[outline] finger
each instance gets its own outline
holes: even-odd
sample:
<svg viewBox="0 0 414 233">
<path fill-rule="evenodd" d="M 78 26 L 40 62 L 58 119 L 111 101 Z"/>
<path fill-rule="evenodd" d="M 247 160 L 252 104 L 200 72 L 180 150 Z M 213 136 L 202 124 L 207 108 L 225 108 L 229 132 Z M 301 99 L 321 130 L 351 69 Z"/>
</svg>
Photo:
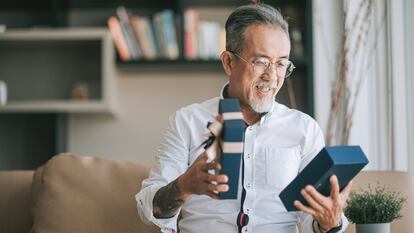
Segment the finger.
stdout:
<svg viewBox="0 0 414 233">
<path fill-rule="evenodd" d="M 221 192 L 227 192 L 229 190 L 229 186 L 226 184 L 220 184 L 216 186 L 216 191 Z"/>
<path fill-rule="evenodd" d="M 226 183 L 228 182 L 228 178 L 227 175 L 222 175 L 224 174 L 218 175 L 207 174 L 209 173 L 206 174 L 206 178 L 205 180 L 211 183 L 212 182 L 214 181 L 218 183 Z"/>
<path fill-rule="evenodd" d="M 311 208 L 304 205 L 299 201 L 297 200 L 294 201 L 294 206 L 298 209 L 313 216 L 317 216 L 317 215 L 316 211 Z"/>
<path fill-rule="evenodd" d="M 221 170 L 221 164 L 219 163 L 205 163 L 202 168 L 203 171 L 214 170 Z"/>
<path fill-rule="evenodd" d="M 323 207 L 316 201 L 311 197 L 305 189 L 302 189 L 301 192 L 302 195 L 312 208 L 319 212 L 323 211 Z"/>
<path fill-rule="evenodd" d="M 308 194 L 320 205 L 324 208 L 330 208 L 327 198 L 318 192 L 313 186 L 309 185 L 308 184 L 305 188 Z"/>
<path fill-rule="evenodd" d="M 332 175 L 330 178 L 331 189 L 331 193 L 330 195 L 334 202 L 337 202 L 339 199 L 339 189 L 340 191 L 338 180 L 336 175 Z"/>
<path fill-rule="evenodd" d="M 208 186 L 207 192 L 227 192 L 229 190 L 229 186 L 226 184 L 221 184 L 217 185 L 209 183 L 208 182 L 207 188 Z"/>
</svg>

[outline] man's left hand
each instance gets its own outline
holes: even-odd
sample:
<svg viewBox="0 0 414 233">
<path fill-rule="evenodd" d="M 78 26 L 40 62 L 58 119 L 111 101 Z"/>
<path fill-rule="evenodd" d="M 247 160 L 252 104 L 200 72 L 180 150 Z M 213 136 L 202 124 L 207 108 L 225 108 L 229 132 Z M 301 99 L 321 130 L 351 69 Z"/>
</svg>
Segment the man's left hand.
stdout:
<svg viewBox="0 0 414 233">
<path fill-rule="evenodd" d="M 326 197 L 319 193 L 313 186 L 309 185 L 300 191 L 302 195 L 309 204 L 309 207 L 302 204 L 300 201 L 296 200 L 294 203 L 295 207 L 302 211 L 312 215 L 314 220 L 318 222 L 320 227 L 325 230 L 328 230 L 338 226 L 341 220 L 341 214 L 346 205 L 346 201 L 349 195 L 352 184 L 352 181 L 348 183 L 346 187 L 340 192 L 338 180 L 336 176 L 332 175 L 330 178 L 331 190 L 330 196 Z"/>
</svg>

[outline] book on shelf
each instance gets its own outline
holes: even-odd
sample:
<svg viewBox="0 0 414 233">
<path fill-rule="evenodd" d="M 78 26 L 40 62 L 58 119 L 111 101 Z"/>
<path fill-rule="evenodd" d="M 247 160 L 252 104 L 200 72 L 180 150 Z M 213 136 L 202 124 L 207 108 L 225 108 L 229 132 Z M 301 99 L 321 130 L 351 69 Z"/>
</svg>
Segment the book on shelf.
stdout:
<svg viewBox="0 0 414 233">
<path fill-rule="evenodd" d="M 204 60 L 211 60 L 219 59 L 221 52 L 225 50 L 225 31 L 223 26 L 219 22 L 211 21 L 201 20 L 198 12 L 193 9 L 189 8 L 184 11 L 184 57 L 189 60 L 199 59 Z"/>
<path fill-rule="evenodd" d="M 200 23 L 199 34 L 199 57 L 201 60 L 218 59 L 220 55 L 220 46 L 219 44 L 220 40 L 220 32 L 221 30 L 220 25 L 218 22 L 208 21 L 201 21 Z"/>
<path fill-rule="evenodd" d="M 175 17 L 174 12 L 168 9 L 159 12 L 155 12 L 152 17 L 134 14 L 123 6 L 119 6 L 116 10 L 116 16 L 113 16 L 108 19 L 108 26 L 112 35 L 117 50 L 122 61 L 136 60 L 140 59 L 151 60 L 162 58 L 172 60 L 180 59 L 180 51 L 184 51 L 182 55 L 186 60 L 218 60 L 221 52 L 225 49 L 225 35 L 224 28 L 221 23 L 213 21 L 200 20 L 198 11 L 191 9 L 185 10 L 183 18 Z M 176 33 L 183 31 L 182 35 Z"/>
<path fill-rule="evenodd" d="M 138 16 L 134 15 L 136 16 L 132 16 L 131 21 L 132 27 L 136 36 L 142 51 L 142 54 L 145 59 L 152 60 L 157 58 L 157 54 L 158 54 L 156 42 L 150 20 L 146 17 L 142 17 Z"/>
<path fill-rule="evenodd" d="M 172 10 L 163 10 L 165 11 L 157 12 L 154 16 L 154 24 L 156 35 L 158 39 L 161 55 L 164 58 L 173 60 L 178 59 L 179 55 L 178 45 L 177 41 L 175 25 L 175 19 Z"/>
<path fill-rule="evenodd" d="M 162 14 L 163 24 L 163 30 L 165 41 L 165 45 L 167 57 L 169 59 L 175 60 L 173 59 L 178 59 L 179 55 L 178 45 L 177 40 L 175 22 L 175 18 L 174 14 L 172 10 L 164 10 Z"/>
<path fill-rule="evenodd" d="M 198 30 L 199 16 L 198 12 L 192 9 L 187 9 L 184 13 L 184 55 L 185 59 L 192 60 L 197 59 L 198 57 Z"/>
<path fill-rule="evenodd" d="M 126 43 L 129 48 L 130 54 L 131 54 L 131 58 L 135 60 L 139 58 L 141 52 L 136 38 L 134 33 L 133 32 L 130 21 L 130 18 L 126 9 L 124 6 L 120 6 L 116 8 L 116 13 L 119 19 L 120 24 Z"/>
<path fill-rule="evenodd" d="M 159 12 L 155 14 L 154 13 L 153 20 L 154 34 L 157 39 L 158 47 L 159 48 L 158 52 L 158 57 L 162 58 L 166 57 L 166 53 L 165 42 L 164 33 L 161 31 L 163 30 L 162 25 L 162 17 L 161 12 Z"/>
<path fill-rule="evenodd" d="M 123 34 L 119 21 L 116 16 L 110 16 L 107 22 L 108 26 L 110 32 L 117 51 L 121 60 L 123 61 L 127 61 L 131 59 L 130 53 Z"/>
</svg>

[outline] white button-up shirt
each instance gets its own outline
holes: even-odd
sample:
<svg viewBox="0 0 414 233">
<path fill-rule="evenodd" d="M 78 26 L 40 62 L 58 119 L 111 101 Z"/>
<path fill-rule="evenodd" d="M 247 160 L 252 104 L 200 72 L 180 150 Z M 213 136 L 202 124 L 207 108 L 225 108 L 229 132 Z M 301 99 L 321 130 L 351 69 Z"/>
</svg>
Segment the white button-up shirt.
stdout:
<svg viewBox="0 0 414 233">
<path fill-rule="evenodd" d="M 318 124 L 309 116 L 299 111 L 290 109 L 281 104 L 274 102 L 272 110 L 263 116 L 259 122 L 247 127 L 245 132 L 244 149 L 244 181 L 243 186 L 246 190 L 246 195 L 243 207 L 244 213 L 249 214 L 249 224 L 243 227 L 242 232 L 267 233 L 273 232 L 278 233 L 297 232 L 299 225 L 303 233 L 312 233 L 312 216 L 301 212 L 287 212 L 278 195 L 316 155 L 324 146 L 323 134 Z M 151 222 L 160 227 L 162 232 L 176 232 L 178 215 L 168 219 L 158 219 L 153 216 L 153 199 L 156 192 L 185 172 L 188 168 L 203 151 L 202 143 L 206 140 L 207 128 L 207 122 L 214 122 L 214 116 L 218 114 L 219 97 L 205 101 L 200 104 L 192 104 L 177 111 L 169 120 L 169 124 L 156 156 L 156 165 L 151 171 L 149 177 L 143 181 L 141 190 L 136 196 L 139 215 L 144 222 Z M 242 186 L 240 177 L 238 199 L 234 200 L 216 200 L 204 195 L 192 195 L 182 206 L 180 210 L 182 217 L 178 224 L 181 233 L 238 232 L 236 219 L 240 210 Z M 346 229 L 348 222 L 342 213 L 342 229 Z"/>
</svg>

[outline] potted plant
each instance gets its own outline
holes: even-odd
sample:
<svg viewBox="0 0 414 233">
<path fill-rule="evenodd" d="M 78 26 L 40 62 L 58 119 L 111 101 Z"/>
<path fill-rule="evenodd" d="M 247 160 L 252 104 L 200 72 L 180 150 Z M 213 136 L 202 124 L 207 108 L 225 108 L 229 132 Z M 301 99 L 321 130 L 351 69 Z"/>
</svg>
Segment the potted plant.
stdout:
<svg viewBox="0 0 414 233">
<path fill-rule="evenodd" d="M 352 191 L 347 202 L 347 206 L 344 211 L 347 218 L 352 222 L 356 224 L 356 233 L 390 233 L 390 223 L 394 220 L 402 217 L 401 212 L 402 205 L 403 205 L 407 198 L 405 197 L 401 197 L 399 192 L 394 192 L 387 190 L 385 186 L 377 185 L 374 189 L 368 184 L 368 190 L 364 190 Z"/>
</svg>

